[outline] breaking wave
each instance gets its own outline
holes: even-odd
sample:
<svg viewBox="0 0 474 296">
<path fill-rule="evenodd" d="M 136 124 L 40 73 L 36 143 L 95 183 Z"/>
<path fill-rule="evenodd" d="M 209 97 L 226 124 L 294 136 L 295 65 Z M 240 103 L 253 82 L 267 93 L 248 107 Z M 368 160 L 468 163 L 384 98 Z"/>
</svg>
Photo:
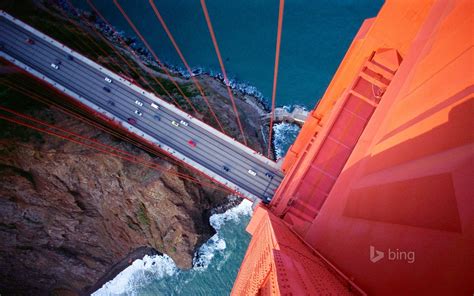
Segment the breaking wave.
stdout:
<svg viewBox="0 0 474 296">
<path fill-rule="evenodd" d="M 273 126 L 274 137 L 273 140 L 274 147 L 277 159 L 284 157 L 287 151 L 292 144 L 295 140 L 301 129 L 298 125 L 289 123 L 278 123 Z"/>
<path fill-rule="evenodd" d="M 223 225 L 229 221 L 238 222 L 244 216 L 250 216 L 252 213 L 252 203 L 247 200 L 243 200 L 240 204 L 220 214 L 215 214 L 210 217 L 210 223 L 217 233 L 204 244 L 197 251 L 193 260 L 193 268 L 189 271 L 180 271 L 172 259 L 166 255 L 158 255 L 150 256 L 146 255 L 143 259 L 138 259 L 120 273 L 112 280 L 108 282 L 98 290 L 91 295 L 96 296 L 131 295 L 138 295 L 137 290 L 151 283 L 152 281 L 169 277 L 174 277 L 181 273 L 203 272 L 208 268 L 211 263 L 217 264 L 218 271 L 225 262 L 229 255 L 223 253 L 227 246 L 225 241 L 220 235 L 220 231 Z M 223 259 L 216 263 L 212 261 L 218 252 L 221 254 Z"/>
<path fill-rule="evenodd" d="M 131 295 L 135 295 L 134 290 L 135 287 L 145 285 L 153 279 L 156 278 L 162 278 L 166 276 L 172 276 L 176 274 L 178 270 L 174 262 L 169 256 L 165 255 L 160 256 L 158 255 L 151 256 L 145 255 L 143 259 L 137 259 L 129 266 L 121 272 L 112 280 L 103 285 L 100 289 L 93 293 L 94 296 L 103 296 L 120 295 L 124 293 L 127 293 Z"/>
</svg>

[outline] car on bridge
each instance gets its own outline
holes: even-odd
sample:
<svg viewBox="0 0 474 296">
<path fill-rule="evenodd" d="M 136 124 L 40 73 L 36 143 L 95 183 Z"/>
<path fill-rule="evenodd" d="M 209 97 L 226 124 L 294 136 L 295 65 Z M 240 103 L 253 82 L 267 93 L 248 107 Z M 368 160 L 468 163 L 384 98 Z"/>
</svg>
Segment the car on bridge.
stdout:
<svg viewBox="0 0 474 296">
<path fill-rule="evenodd" d="M 111 92 L 110 88 L 106 87 L 103 87 L 103 90 L 109 93 Z"/>
<path fill-rule="evenodd" d="M 51 62 L 51 67 L 57 70 L 59 70 L 59 66 L 61 63 L 61 61 L 57 59 L 56 58 L 52 64 Z"/>
<path fill-rule="evenodd" d="M 108 100 L 107 103 L 112 106 L 115 106 L 115 102 L 112 100 Z"/>
<path fill-rule="evenodd" d="M 270 203 L 272 199 L 272 196 L 270 195 L 265 195 L 263 198 L 263 202 L 266 204 Z"/>
<path fill-rule="evenodd" d="M 136 125 L 137 122 L 136 119 L 132 118 L 129 118 L 127 119 L 128 123 L 129 123 L 133 125 Z"/>
<path fill-rule="evenodd" d="M 249 169 L 248 172 L 250 175 L 255 176 L 257 175 L 257 173 L 251 169 Z"/>
<path fill-rule="evenodd" d="M 188 143 L 192 148 L 195 148 L 197 145 L 195 141 L 191 140 L 189 140 Z"/>
<path fill-rule="evenodd" d="M 34 39 L 30 38 L 26 38 L 25 41 L 26 43 L 31 45 L 35 44 L 35 43 Z"/>
<path fill-rule="evenodd" d="M 179 123 L 177 121 L 173 120 L 172 119 L 171 124 L 177 127 L 179 127 Z"/>
<path fill-rule="evenodd" d="M 135 104 L 139 106 L 143 106 L 143 103 L 141 101 L 137 100 L 136 99 Z"/>
<path fill-rule="evenodd" d="M 159 106 L 157 104 L 153 103 L 151 103 L 151 107 L 156 108 L 154 109 L 159 109 Z"/>
<path fill-rule="evenodd" d="M 273 179 L 274 177 L 274 175 L 270 172 L 266 172 L 265 175 L 267 177 L 270 179 Z"/>
<path fill-rule="evenodd" d="M 69 61 L 73 61 L 74 59 L 75 58 L 71 55 L 69 54 L 68 53 L 67 58 Z"/>
<path fill-rule="evenodd" d="M 188 122 L 187 122 L 183 120 L 181 120 L 180 123 L 184 126 L 188 126 L 189 125 Z"/>
<path fill-rule="evenodd" d="M 230 170 L 230 168 L 229 167 L 224 165 L 223 167 L 222 167 L 225 172 L 229 172 Z"/>
<path fill-rule="evenodd" d="M 112 79 L 108 77 L 105 77 L 104 80 L 108 83 L 112 83 Z"/>
<path fill-rule="evenodd" d="M 144 114 L 138 110 L 136 110 L 133 112 L 139 116 L 142 116 Z"/>
<path fill-rule="evenodd" d="M 156 115 L 154 115 L 153 118 L 159 121 L 161 121 L 161 120 L 160 116 Z"/>
</svg>

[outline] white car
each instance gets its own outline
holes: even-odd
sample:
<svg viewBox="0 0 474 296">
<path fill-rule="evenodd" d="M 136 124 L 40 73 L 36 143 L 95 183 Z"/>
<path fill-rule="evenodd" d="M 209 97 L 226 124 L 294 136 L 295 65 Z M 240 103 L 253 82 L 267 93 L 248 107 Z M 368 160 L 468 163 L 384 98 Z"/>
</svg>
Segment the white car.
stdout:
<svg viewBox="0 0 474 296">
<path fill-rule="evenodd" d="M 137 100 L 136 99 L 135 104 L 139 106 L 143 106 L 143 103 Z"/>
<path fill-rule="evenodd" d="M 108 77 L 105 77 L 104 80 L 109 83 L 112 83 L 112 79 Z"/>
<path fill-rule="evenodd" d="M 142 116 L 143 115 L 142 112 L 138 111 L 140 110 L 135 110 L 135 114 L 139 115 L 137 116 Z"/>
<path fill-rule="evenodd" d="M 179 123 L 174 120 L 170 122 L 172 123 L 171 124 L 177 127 L 179 127 Z"/>
<path fill-rule="evenodd" d="M 151 103 L 151 107 L 156 108 L 154 109 L 159 109 L 159 106 L 157 104 L 153 103 Z"/>
<path fill-rule="evenodd" d="M 59 70 L 59 65 L 58 65 L 55 63 L 51 63 L 51 67 L 57 70 Z"/>
<path fill-rule="evenodd" d="M 250 175 L 255 176 L 258 174 L 254 171 L 250 169 L 249 168 L 248 172 Z"/>
<path fill-rule="evenodd" d="M 184 126 L 188 126 L 189 125 L 188 122 L 187 122 L 183 120 L 181 120 L 180 123 Z"/>
</svg>

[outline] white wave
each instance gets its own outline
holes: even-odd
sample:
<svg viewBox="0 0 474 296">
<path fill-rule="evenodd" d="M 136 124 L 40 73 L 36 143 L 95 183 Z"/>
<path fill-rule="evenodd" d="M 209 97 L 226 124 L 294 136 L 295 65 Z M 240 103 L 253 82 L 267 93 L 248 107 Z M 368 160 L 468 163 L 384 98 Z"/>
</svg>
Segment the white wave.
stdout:
<svg viewBox="0 0 474 296">
<path fill-rule="evenodd" d="M 210 217 L 210 223 L 217 232 L 225 222 L 231 220 L 235 222 L 238 222 L 241 216 L 250 216 L 252 213 L 252 202 L 248 201 L 249 200 L 244 199 L 240 204 L 230 209 L 223 213 L 219 214 L 215 214 Z"/>
<path fill-rule="evenodd" d="M 273 126 L 274 136 L 273 141 L 277 160 L 278 158 L 284 157 L 289 147 L 294 141 L 300 130 L 299 126 L 295 124 L 285 123 L 278 123 Z"/>
<path fill-rule="evenodd" d="M 167 254 L 161 256 L 159 255 L 151 256 L 145 255 L 144 259 L 138 259 L 120 273 L 112 280 L 108 282 L 92 294 L 94 296 L 110 296 L 126 294 L 129 295 L 136 295 L 135 289 L 145 285 L 153 280 L 176 275 L 179 271 L 174 262 Z M 206 270 L 217 252 L 223 252 L 226 248 L 226 244 L 225 240 L 219 237 L 219 231 L 224 224 L 228 221 L 238 222 L 242 216 L 248 216 L 252 214 L 252 204 L 249 200 L 244 200 L 238 205 L 230 209 L 223 213 L 215 214 L 210 217 L 210 223 L 217 233 L 213 236 L 204 244 L 197 251 L 193 260 L 193 270 L 201 272 Z"/>
<path fill-rule="evenodd" d="M 157 255 L 151 256 L 145 255 L 143 259 L 137 259 L 128 267 L 121 272 L 112 280 L 103 285 L 99 290 L 96 291 L 91 295 L 96 296 L 106 296 L 119 295 L 125 293 L 129 295 L 135 295 L 134 291 L 134 287 L 146 285 L 150 281 L 153 279 L 158 279 L 167 276 L 172 276 L 176 274 L 178 270 L 173 260 L 168 255 Z"/>
<path fill-rule="evenodd" d="M 223 213 L 215 214 L 210 217 L 210 222 L 211 226 L 218 232 L 199 248 L 193 260 L 193 269 L 199 271 L 203 271 L 207 269 L 212 260 L 215 256 L 217 252 L 223 253 L 226 248 L 226 241 L 219 236 L 219 231 L 224 224 L 229 221 L 238 222 L 242 216 L 250 216 L 252 213 L 252 204 L 249 200 L 244 200 L 238 205 L 230 209 Z"/>
</svg>

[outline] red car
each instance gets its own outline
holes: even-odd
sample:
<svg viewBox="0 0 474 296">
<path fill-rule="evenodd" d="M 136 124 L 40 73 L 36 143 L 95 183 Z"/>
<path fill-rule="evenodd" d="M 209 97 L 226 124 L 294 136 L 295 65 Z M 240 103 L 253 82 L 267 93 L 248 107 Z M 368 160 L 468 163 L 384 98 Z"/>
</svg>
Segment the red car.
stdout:
<svg viewBox="0 0 474 296">
<path fill-rule="evenodd" d="M 195 148 L 197 144 L 195 144 L 197 143 L 192 140 L 189 140 L 188 143 L 192 148 Z"/>
<path fill-rule="evenodd" d="M 137 123 L 136 119 L 132 118 L 128 118 L 127 120 L 129 121 L 127 122 L 133 125 L 135 125 Z"/>
<path fill-rule="evenodd" d="M 31 45 L 35 43 L 33 39 L 29 38 L 26 38 L 25 42 Z"/>
</svg>

